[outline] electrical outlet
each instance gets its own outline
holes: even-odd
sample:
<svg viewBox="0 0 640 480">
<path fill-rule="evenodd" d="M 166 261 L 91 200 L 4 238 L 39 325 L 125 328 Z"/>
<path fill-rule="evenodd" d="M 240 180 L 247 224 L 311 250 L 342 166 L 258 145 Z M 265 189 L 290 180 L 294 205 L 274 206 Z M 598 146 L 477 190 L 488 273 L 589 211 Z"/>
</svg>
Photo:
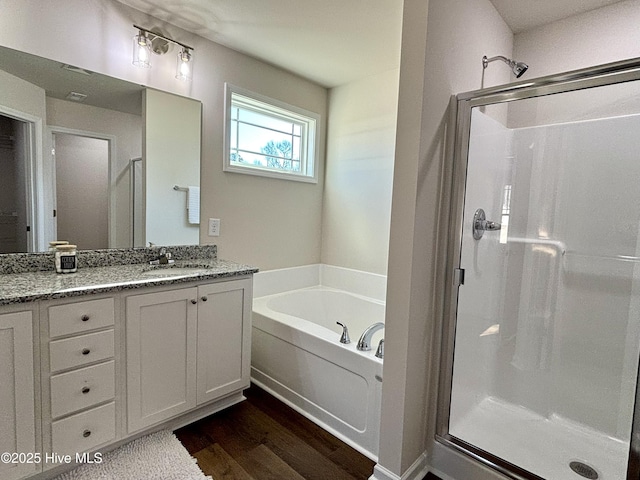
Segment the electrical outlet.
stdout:
<svg viewBox="0 0 640 480">
<path fill-rule="evenodd" d="M 209 217 L 208 228 L 208 235 L 211 236 L 219 236 L 220 234 L 220 219 L 210 218 Z"/>
</svg>

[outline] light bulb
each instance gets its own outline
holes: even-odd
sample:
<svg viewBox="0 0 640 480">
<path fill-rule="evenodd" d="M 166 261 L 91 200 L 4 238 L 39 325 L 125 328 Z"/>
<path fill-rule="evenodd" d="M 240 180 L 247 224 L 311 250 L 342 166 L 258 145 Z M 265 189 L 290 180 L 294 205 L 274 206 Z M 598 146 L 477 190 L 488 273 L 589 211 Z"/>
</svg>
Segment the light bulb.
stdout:
<svg viewBox="0 0 640 480">
<path fill-rule="evenodd" d="M 132 63 L 136 66 L 143 68 L 151 68 L 150 61 L 151 54 L 150 47 L 150 41 L 141 31 L 138 35 L 134 36 L 133 41 L 133 61 Z"/>
<path fill-rule="evenodd" d="M 192 58 L 191 54 L 187 48 L 183 48 L 178 55 L 177 59 L 177 63 L 176 78 L 180 80 L 187 81 L 191 79 L 192 62 Z"/>
</svg>

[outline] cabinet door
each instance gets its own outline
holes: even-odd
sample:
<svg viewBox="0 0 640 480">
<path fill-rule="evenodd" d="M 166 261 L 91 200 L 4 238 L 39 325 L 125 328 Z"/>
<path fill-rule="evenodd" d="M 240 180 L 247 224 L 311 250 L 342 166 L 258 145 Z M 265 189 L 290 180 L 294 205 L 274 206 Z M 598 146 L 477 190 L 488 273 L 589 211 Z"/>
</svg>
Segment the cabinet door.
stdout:
<svg viewBox="0 0 640 480">
<path fill-rule="evenodd" d="M 197 388 L 197 403 L 201 404 L 249 386 L 250 372 L 250 322 L 252 290 L 252 279 L 243 279 L 217 283 L 198 287 L 199 302 L 198 307 Z"/>
<path fill-rule="evenodd" d="M 25 453 L 35 452 L 34 374 L 33 361 L 32 312 L 26 312 L 0 314 L 0 452 Z M 37 471 L 37 463 L 8 463 L 0 462 L 0 478 L 7 480 L 17 479 Z"/>
<path fill-rule="evenodd" d="M 195 378 L 196 366 L 197 287 L 131 296 L 126 299 L 127 405 L 128 431 L 132 432 L 163 421 L 195 407 L 196 403 Z"/>
</svg>

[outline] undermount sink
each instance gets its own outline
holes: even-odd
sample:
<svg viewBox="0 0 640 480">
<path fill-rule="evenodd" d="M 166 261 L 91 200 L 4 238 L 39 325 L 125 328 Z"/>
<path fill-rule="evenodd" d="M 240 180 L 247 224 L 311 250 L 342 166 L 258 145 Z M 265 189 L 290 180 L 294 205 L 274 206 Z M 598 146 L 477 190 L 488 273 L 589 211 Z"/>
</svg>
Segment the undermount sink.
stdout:
<svg viewBox="0 0 640 480">
<path fill-rule="evenodd" d="M 176 276 L 193 274 L 200 270 L 204 267 L 194 266 L 192 267 L 175 267 L 155 268 L 148 270 L 142 272 L 141 275 L 148 276 L 157 277 Z"/>
</svg>

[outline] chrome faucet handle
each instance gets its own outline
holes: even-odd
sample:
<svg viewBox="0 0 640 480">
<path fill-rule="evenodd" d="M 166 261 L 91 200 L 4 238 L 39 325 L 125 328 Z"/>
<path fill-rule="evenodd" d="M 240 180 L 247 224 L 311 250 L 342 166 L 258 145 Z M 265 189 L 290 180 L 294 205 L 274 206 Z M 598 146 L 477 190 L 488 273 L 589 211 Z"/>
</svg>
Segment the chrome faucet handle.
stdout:
<svg viewBox="0 0 640 480">
<path fill-rule="evenodd" d="M 351 343 L 350 339 L 347 326 L 339 322 L 335 322 L 343 328 L 343 330 L 340 339 L 340 343 L 347 344 Z"/>
<path fill-rule="evenodd" d="M 375 355 L 375 357 L 382 359 L 383 359 L 384 355 L 384 339 L 381 339 L 378 345 Z"/>
</svg>

